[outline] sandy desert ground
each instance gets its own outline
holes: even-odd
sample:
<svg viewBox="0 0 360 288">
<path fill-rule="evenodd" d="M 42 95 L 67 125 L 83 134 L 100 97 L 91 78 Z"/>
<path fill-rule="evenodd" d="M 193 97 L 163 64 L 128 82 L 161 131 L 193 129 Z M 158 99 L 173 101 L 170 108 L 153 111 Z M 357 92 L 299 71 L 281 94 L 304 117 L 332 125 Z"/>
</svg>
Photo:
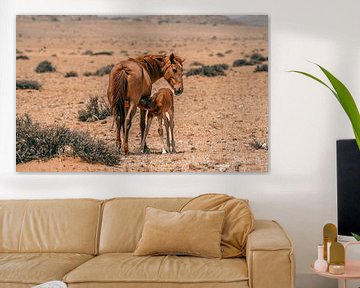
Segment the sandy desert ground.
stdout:
<svg viewBox="0 0 360 288">
<path fill-rule="evenodd" d="M 17 49 L 30 60 L 17 60 L 16 79 L 37 80 L 43 87 L 39 90 L 16 90 L 16 115 L 29 114 L 33 120 L 44 125 L 62 125 L 69 128 L 88 132 L 95 137 L 100 138 L 115 146 L 115 131 L 111 117 L 101 121 L 89 122 L 79 122 L 78 111 L 84 109 L 90 97 L 95 96 L 106 99 L 108 75 L 100 77 L 95 76 L 85 77 L 84 72 L 93 72 L 103 66 L 146 53 L 155 54 L 174 51 L 187 60 L 183 63 L 185 72 L 194 67 L 193 62 L 200 62 L 206 65 L 225 63 L 231 66 L 234 60 L 248 57 L 256 52 L 268 57 L 268 31 L 266 26 L 254 26 L 234 23 L 223 19 L 202 17 L 200 22 L 188 17 L 171 20 L 165 17 L 126 18 L 68 17 L 43 17 L 19 16 L 17 20 Z M 140 142 L 139 113 L 134 117 L 129 139 L 129 147 L 131 154 L 127 156 L 121 154 L 121 163 L 116 166 L 86 163 L 80 159 L 62 156 L 45 161 L 33 161 L 17 165 L 17 171 L 100 172 L 240 172 L 264 172 L 268 170 L 269 153 L 268 149 L 255 149 L 251 143 L 268 143 L 268 72 L 254 73 L 255 66 L 230 67 L 226 76 L 213 77 L 195 76 L 184 77 L 184 94 L 175 98 L 175 138 L 177 146 L 177 154 L 160 154 L 161 147 L 157 132 L 157 120 L 153 123 L 147 142 L 153 153 L 147 154 L 135 154 Z M 37 64 L 45 59 L 56 65 L 57 72 L 39 74 L 34 71 Z M 114 55 L 83 55 L 87 50 L 98 51 L 112 51 Z M 153 87 L 153 91 L 169 85 L 163 80 L 159 80 Z M 64 73 L 75 70 L 80 77 L 65 78 Z"/>
</svg>

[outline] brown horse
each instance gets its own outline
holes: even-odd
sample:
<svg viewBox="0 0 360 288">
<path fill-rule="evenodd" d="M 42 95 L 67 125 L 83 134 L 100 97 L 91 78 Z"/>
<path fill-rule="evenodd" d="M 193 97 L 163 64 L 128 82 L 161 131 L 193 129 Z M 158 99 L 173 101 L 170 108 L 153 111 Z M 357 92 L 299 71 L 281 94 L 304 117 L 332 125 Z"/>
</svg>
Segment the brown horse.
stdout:
<svg viewBox="0 0 360 288">
<path fill-rule="evenodd" d="M 129 132 L 133 118 L 135 114 L 141 98 L 149 98 L 151 94 L 152 84 L 161 78 L 164 77 L 174 91 L 175 95 L 179 95 L 183 92 L 182 67 L 183 59 L 171 53 L 169 56 L 163 55 L 148 55 L 135 58 L 130 58 L 115 65 L 112 70 L 109 76 L 109 84 L 107 94 L 109 102 L 114 118 L 116 125 L 116 142 L 120 151 L 121 146 L 121 141 L 120 130 L 123 129 L 124 153 L 128 155 L 128 142 Z M 146 110 L 141 109 L 140 125 L 141 131 L 141 140 L 144 135 Z M 128 101 L 129 107 L 124 107 Z M 144 149 L 147 149 L 145 142 Z"/>
<path fill-rule="evenodd" d="M 140 100 L 140 105 L 147 110 L 146 126 L 144 134 L 141 143 L 140 150 L 144 150 L 145 141 L 150 129 L 153 117 L 156 116 L 158 120 L 158 133 L 161 141 L 163 154 L 169 152 L 176 153 L 175 145 L 174 132 L 174 107 L 173 92 L 168 88 L 162 88 L 157 92 L 150 97 L 150 101 L 143 99 Z M 163 134 L 163 121 L 164 121 L 167 139 L 167 149 L 165 149 Z"/>
</svg>

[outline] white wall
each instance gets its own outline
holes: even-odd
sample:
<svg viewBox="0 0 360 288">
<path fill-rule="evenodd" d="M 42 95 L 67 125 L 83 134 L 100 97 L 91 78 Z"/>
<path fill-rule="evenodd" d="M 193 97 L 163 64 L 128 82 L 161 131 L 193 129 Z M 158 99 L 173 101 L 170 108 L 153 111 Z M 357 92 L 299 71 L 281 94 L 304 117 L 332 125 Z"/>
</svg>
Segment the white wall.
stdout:
<svg viewBox="0 0 360 288">
<path fill-rule="evenodd" d="M 243 1 L 239 0 L 205 1 L 193 0 L 169 1 L 69 0 L 1 0 L 0 5 L 0 70 L 0 198 L 53 198 L 84 197 L 105 198 L 117 196 L 192 196 L 208 192 L 220 192 L 250 199 L 256 217 L 278 220 L 287 230 L 294 242 L 297 261 L 298 287 L 335 287 L 333 282 L 326 286 L 319 277 L 312 275 L 309 265 L 316 255 L 316 246 L 321 240 L 321 228 L 327 222 L 336 222 L 336 180 L 335 139 L 353 137 L 349 123 L 338 104 L 328 91 L 307 79 L 284 71 L 291 69 L 302 69 L 313 72 L 317 71 L 306 59 L 321 63 L 346 83 L 354 95 L 360 96 L 359 66 L 360 62 L 359 11 L 360 6 L 358 0 L 337 1 L 315 0 L 294 1 L 280 0 L 276 1 L 262 0 Z M 270 172 L 266 174 L 133 174 L 15 174 L 15 14 L 149 14 L 270 14 L 271 71 L 270 100 Z"/>
</svg>

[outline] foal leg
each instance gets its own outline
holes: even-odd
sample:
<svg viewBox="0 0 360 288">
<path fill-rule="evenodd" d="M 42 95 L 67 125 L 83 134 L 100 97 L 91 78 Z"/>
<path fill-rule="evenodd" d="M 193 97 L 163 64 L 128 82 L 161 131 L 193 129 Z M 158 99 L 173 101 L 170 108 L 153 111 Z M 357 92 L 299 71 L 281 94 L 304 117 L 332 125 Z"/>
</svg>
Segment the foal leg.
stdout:
<svg viewBox="0 0 360 288">
<path fill-rule="evenodd" d="M 173 115 L 170 115 L 170 123 L 171 139 L 172 153 L 176 153 L 175 143 L 174 134 L 174 120 Z"/>
<path fill-rule="evenodd" d="M 146 121 L 146 116 L 147 110 L 141 109 L 140 107 L 140 122 L 141 138 L 141 142 L 144 136 L 145 127 L 147 126 Z M 145 142 L 141 152 L 150 152 L 150 150 L 147 145 L 145 140 Z"/>
<path fill-rule="evenodd" d="M 129 131 L 131 127 L 132 122 L 132 118 L 133 118 L 136 112 L 137 106 L 132 102 L 131 101 L 130 105 L 129 109 L 128 109 L 124 124 L 125 129 L 124 130 L 124 151 L 125 155 L 127 155 L 129 154 L 128 143 Z"/>
<path fill-rule="evenodd" d="M 162 146 L 162 152 L 163 154 L 167 153 L 167 152 L 164 147 L 163 131 L 162 122 L 162 117 L 160 114 L 158 117 L 158 122 L 159 126 L 158 128 L 158 132 Z"/>
<path fill-rule="evenodd" d="M 154 116 L 149 113 L 148 112 L 145 130 L 142 137 L 141 144 L 139 149 L 139 153 L 145 152 L 144 149 L 144 147 L 146 142 L 146 138 L 149 132 L 151 125 L 153 117 Z"/>
<path fill-rule="evenodd" d="M 170 127 L 169 122 L 168 113 L 166 112 L 164 116 L 165 116 L 164 119 L 165 128 L 166 132 L 167 148 L 167 152 L 171 152 L 170 149 L 170 140 L 169 125 Z"/>
</svg>

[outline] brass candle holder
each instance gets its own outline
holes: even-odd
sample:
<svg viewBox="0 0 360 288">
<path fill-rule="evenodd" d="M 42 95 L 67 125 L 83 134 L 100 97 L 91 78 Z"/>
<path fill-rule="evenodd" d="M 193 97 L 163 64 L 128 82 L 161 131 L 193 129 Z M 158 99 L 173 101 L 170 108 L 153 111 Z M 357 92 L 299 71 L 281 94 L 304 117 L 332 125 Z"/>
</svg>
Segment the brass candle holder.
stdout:
<svg viewBox="0 0 360 288">
<path fill-rule="evenodd" d="M 331 223 L 327 223 L 323 228 L 323 235 L 324 253 L 324 260 L 326 260 L 329 264 L 328 253 L 328 248 L 331 243 L 337 242 L 337 227 L 333 224 Z"/>
<path fill-rule="evenodd" d="M 343 274 L 345 271 L 345 250 L 342 244 L 337 242 L 337 226 L 331 223 L 327 223 L 323 228 L 323 232 L 324 254 L 324 258 L 329 264 L 328 268 L 328 272 L 334 274 Z"/>
</svg>

